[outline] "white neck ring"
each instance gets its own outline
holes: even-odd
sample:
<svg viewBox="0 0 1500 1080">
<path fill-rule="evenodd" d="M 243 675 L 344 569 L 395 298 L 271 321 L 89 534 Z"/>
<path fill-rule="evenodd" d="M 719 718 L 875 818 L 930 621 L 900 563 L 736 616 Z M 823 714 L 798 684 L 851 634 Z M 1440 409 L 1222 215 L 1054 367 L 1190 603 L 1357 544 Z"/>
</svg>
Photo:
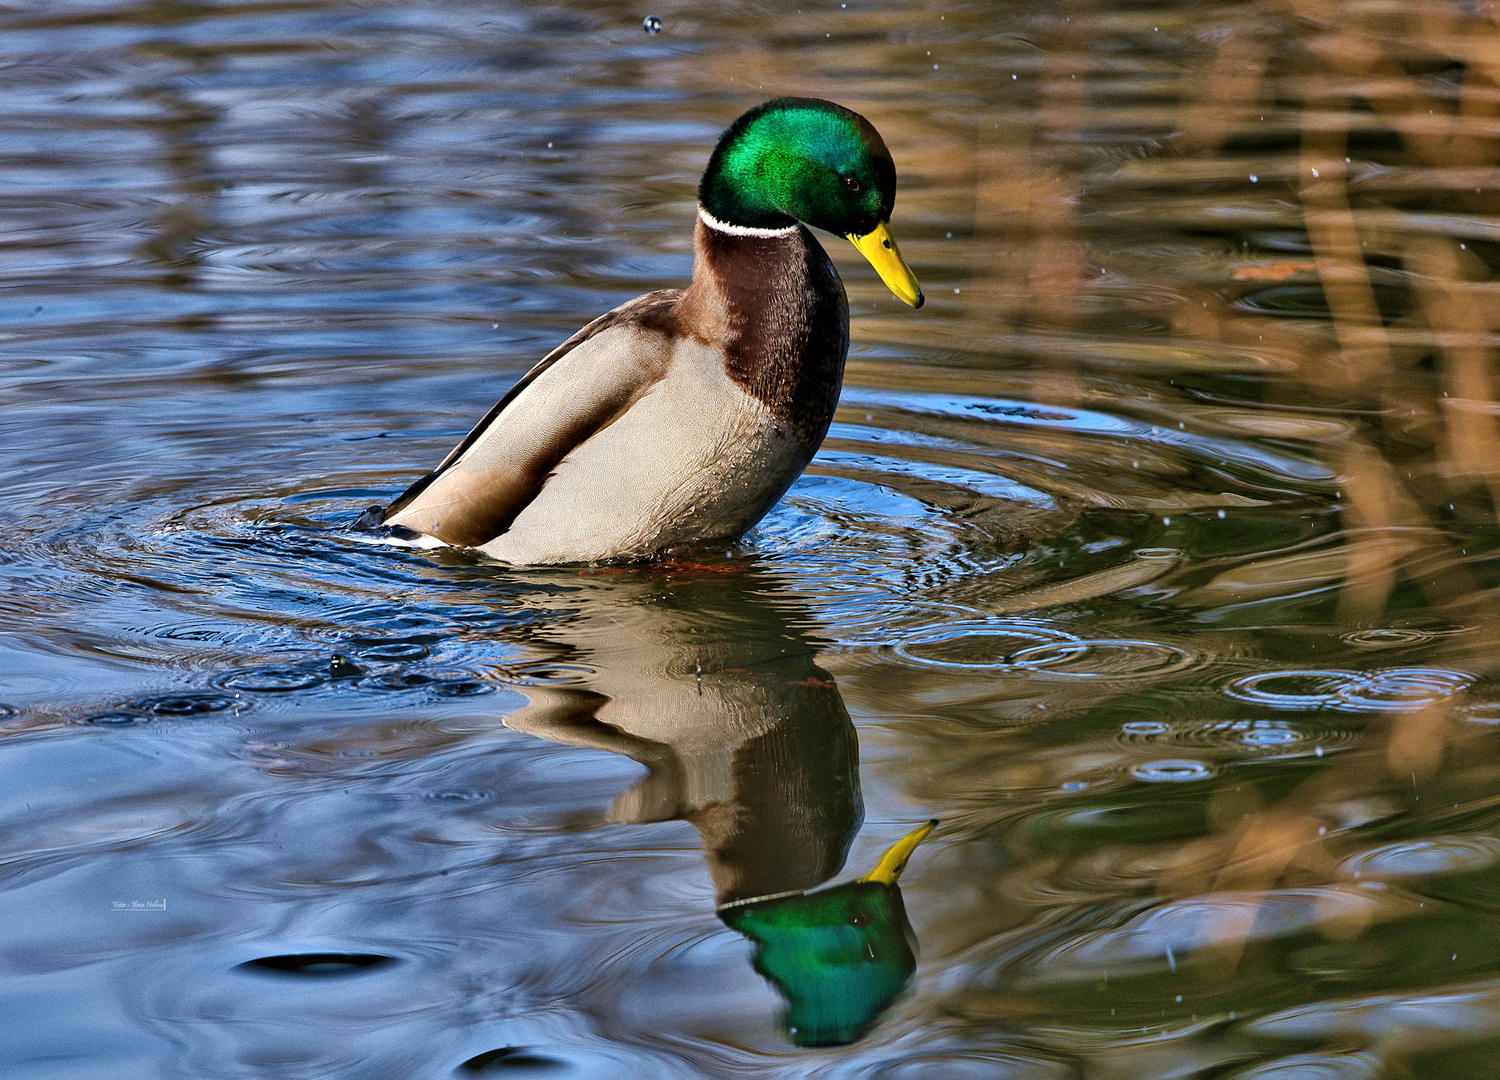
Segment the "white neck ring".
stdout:
<svg viewBox="0 0 1500 1080">
<path fill-rule="evenodd" d="M 710 228 L 729 235 L 762 238 L 787 236 L 797 231 L 799 226 L 795 223 L 790 226 L 777 229 L 741 226 L 719 220 L 700 205 L 698 209 L 699 218 Z"/>
</svg>

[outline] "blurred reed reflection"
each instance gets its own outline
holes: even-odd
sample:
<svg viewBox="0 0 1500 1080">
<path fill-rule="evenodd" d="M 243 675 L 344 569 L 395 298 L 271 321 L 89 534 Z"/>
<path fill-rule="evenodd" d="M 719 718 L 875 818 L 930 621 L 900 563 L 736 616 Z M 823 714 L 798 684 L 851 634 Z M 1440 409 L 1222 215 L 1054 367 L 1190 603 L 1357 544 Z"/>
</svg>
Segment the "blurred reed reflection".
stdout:
<svg viewBox="0 0 1500 1080">
<path fill-rule="evenodd" d="M 904 988 L 915 967 L 913 934 L 896 881 L 912 851 L 934 826 L 922 826 L 900 842 L 859 880 L 810 893 L 839 872 L 863 819 L 856 733 L 833 677 L 815 663 L 810 610 L 776 577 L 741 561 L 586 570 L 584 589 L 537 596 L 533 603 L 552 615 L 528 636 L 527 645 L 556 655 L 526 666 L 522 684 L 531 704 L 504 717 L 506 726 L 556 742 L 620 753 L 646 766 L 648 774 L 614 799 L 606 820 L 618 825 L 685 819 L 699 832 L 721 919 L 755 943 L 755 965 L 788 1002 L 783 1025 L 796 1043 L 808 1046 L 848 1043 L 862 1036 Z"/>
</svg>

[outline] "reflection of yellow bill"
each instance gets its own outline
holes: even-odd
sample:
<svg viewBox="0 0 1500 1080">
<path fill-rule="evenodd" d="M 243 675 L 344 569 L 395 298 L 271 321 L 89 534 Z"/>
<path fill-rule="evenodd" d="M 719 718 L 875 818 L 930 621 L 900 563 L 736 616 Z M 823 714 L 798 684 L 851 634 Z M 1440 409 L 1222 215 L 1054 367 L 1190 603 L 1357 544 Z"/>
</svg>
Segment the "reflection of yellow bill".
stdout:
<svg viewBox="0 0 1500 1080">
<path fill-rule="evenodd" d="M 874 868 L 858 880 L 862 882 L 872 882 L 884 884 L 894 884 L 917 846 L 931 833 L 939 822 L 932 820 L 909 833 L 884 853 Z M 920 290 L 917 294 L 920 302 Z"/>
<path fill-rule="evenodd" d="M 883 281 L 896 296 L 914 308 L 920 308 L 924 302 L 924 296 L 914 275 L 903 259 L 885 223 L 881 223 L 872 231 L 862 236 L 848 234 L 848 238 L 875 269 Z"/>
</svg>

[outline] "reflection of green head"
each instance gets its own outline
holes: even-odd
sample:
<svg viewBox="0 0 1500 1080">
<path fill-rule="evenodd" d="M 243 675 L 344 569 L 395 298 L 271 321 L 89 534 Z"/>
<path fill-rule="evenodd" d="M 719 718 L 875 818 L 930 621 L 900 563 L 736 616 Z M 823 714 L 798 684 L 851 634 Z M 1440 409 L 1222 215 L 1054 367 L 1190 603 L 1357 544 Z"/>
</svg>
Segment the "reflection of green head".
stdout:
<svg viewBox="0 0 1500 1080">
<path fill-rule="evenodd" d="M 794 1042 L 804 1046 L 843 1044 L 858 1040 L 904 988 L 915 967 L 910 931 L 898 886 L 859 881 L 818 892 L 743 903 L 719 912 L 727 925 L 756 942 L 755 969 L 777 987 L 789 1003 L 785 1022 Z"/>
<path fill-rule="evenodd" d="M 754 968 L 776 986 L 788 1003 L 785 1024 L 795 1043 L 805 1046 L 834 1045 L 857 1041 L 903 990 L 915 969 L 914 939 L 896 880 L 912 850 L 933 828 L 933 822 L 904 837 L 865 878 L 814 893 L 797 893 L 727 905 L 718 912 L 726 924 L 755 942 Z"/>
</svg>

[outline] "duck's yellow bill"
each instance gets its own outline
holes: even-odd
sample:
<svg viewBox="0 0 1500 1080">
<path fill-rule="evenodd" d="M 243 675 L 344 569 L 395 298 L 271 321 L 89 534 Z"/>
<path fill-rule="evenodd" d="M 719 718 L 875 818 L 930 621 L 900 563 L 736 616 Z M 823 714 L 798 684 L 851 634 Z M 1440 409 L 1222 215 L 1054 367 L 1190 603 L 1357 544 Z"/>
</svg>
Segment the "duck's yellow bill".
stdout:
<svg viewBox="0 0 1500 1080">
<path fill-rule="evenodd" d="M 862 882 L 872 882 L 884 884 L 894 884 L 904 869 L 910 857 L 920 843 L 931 833 L 939 822 L 932 820 L 909 833 L 885 852 L 872 870 L 858 880 Z"/>
<path fill-rule="evenodd" d="M 875 269 L 883 281 L 896 296 L 914 308 L 921 308 L 925 299 L 916 278 L 903 259 L 885 223 L 881 223 L 872 231 L 862 236 L 848 234 L 848 238 Z"/>
</svg>

